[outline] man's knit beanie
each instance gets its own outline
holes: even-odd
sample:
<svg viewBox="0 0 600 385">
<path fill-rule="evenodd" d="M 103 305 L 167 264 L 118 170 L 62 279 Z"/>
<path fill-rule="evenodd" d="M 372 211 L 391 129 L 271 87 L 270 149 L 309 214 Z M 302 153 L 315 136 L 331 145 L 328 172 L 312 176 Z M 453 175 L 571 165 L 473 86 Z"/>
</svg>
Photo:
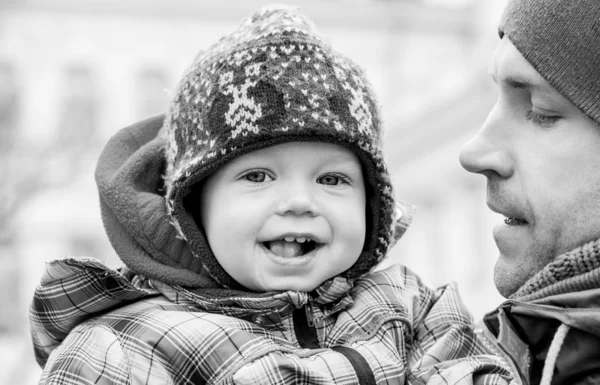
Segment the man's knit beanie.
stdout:
<svg viewBox="0 0 600 385">
<path fill-rule="evenodd" d="M 187 242 L 193 254 L 220 284 L 233 289 L 244 289 L 223 270 L 210 250 L 203 232 L 198 227 L 189 209 L 190 202 L 186 198 L 206 178 L 227 162 L 246 153 L 285 142 L 304 141 L 320 141 L 344 146 L 356 153 L 362 163 L 367 189 L 367 234 L 363 251 L 358 260 L 343 276 L 353 279 L 368 271 L 384 258 L 394 238 L 395 206 L 392 187 L 382 153 L 382 131 L 377 103 L 361 69 L 350 60 L 335 51 L 316 35 L 313 24 L 294 8 L 278 6 L 262 8 L 244 21 L 233 33 L 222 38 L 198 56 L 183 77 L 175 93 L 164 127 L 168 136 L 166 183 L 166 203 L 173 225 Z"/>
<path fill-rule="evenodd" d="M 500 37 L 506 36 L 533 67 L 558 91 L 595 122 L 600 124 L 600 0 L 509 0 L 502 17 L 499 28 Z"/>
</svg>

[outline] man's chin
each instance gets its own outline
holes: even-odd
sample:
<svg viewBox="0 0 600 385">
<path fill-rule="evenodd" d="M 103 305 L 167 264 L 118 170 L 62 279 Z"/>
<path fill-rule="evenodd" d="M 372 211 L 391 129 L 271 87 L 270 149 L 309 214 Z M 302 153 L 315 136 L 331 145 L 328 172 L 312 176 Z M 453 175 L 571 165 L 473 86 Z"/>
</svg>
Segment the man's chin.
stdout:
<svg viewBox="0 0 600 385">
<path fill-rule="evenodd" d="M 501 254 L 496 262 L 494 270 L 494 282 L 498 291 L 503 297 L 508 298 L 520 289 L 531 276 L 529 269 L 521 263 L 516 263 L 516 259 L 507 257 Z"/>
</svg>

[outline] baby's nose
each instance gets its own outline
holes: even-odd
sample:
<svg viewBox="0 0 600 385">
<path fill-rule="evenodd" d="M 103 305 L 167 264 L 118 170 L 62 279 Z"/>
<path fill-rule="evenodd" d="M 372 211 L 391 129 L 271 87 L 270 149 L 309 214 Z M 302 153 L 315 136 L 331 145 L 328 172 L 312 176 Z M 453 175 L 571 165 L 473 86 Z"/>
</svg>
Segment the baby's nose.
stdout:
<svg viewBox="0 0 600 385">
<path fill-rule="evenodd" d="M 289 214 L 314 216 L 317 212 L 317 208 L 313 190 L 305 183 L 289 183 L 286 189 L 282 189 L 280 200 L 278 207 L 278 214 L 283 215 Z"/>
</svg>

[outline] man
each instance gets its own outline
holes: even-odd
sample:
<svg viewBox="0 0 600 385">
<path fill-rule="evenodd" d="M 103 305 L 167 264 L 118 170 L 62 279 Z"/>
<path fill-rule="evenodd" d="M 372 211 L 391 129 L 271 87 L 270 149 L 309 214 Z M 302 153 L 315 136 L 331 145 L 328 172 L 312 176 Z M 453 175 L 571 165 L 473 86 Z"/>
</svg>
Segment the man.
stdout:
<svg viewBox="0 0 600 385">
<path fill-rule="evenodd" d="M 498 100 L 478 134 L 464 145 L 459 160 L 466 170 L 487 177 L 487 205 L 493 211 L 504 215 L 505 220 L 494 228 L 493 234 L 500 253 L 495 268 L 495 285 L 507 301 L 483 319 L 484 333 L 520 376 L 524 384 L 600 384 L 600 0 L 509 0 L 501 20 L 499 31 L 501 39 L 493 58 L 492 77 L 500 89 Z"/>
</svg>

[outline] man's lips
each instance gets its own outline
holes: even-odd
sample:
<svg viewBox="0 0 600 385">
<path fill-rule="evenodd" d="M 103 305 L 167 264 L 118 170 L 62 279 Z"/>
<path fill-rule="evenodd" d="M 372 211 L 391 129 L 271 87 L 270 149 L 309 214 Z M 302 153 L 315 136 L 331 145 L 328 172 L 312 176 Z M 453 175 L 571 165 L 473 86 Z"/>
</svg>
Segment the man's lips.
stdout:
<svg viewBox="0 0 600 385">
<path fill-rule="evenodd" d="M 511 226 L 521 226 L 529 224 L 529 221 L 525 217 L 520 211 L 512 208 L 502 207 L 496 205 L 492 202 L 487 201 L 487 205 L 491 211 L 495 212 L 504 216 L 504 224 Z"/>
<path fill-rule="evenodd" d="M 513 226 L 527 225 L 528 223 L 527 221 L 519 218 L 509 217 L 505 217 L 504 222 L 506 225 Z"/>
</svg>

